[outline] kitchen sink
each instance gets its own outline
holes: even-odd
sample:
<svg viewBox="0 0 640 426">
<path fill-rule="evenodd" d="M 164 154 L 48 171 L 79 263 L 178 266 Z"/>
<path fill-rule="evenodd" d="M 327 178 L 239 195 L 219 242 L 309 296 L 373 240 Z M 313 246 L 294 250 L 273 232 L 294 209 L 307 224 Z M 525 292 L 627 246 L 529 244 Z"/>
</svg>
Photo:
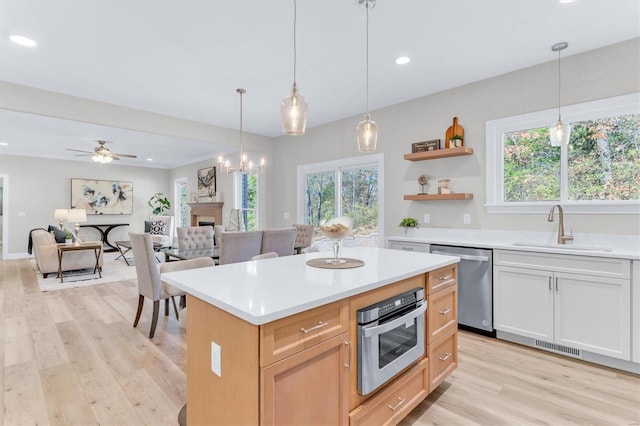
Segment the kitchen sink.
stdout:
<svg viewBox="0 0 640 426">
<path fill-rule="evenodd" d="M 528 247 L 550 248 L 555 249 L 573 250 L 586 251 L 591 251 L 610 252 L 613 250 L 611 248 L 595 246 L 589 246 L 573 244 L 542 243 L 524 242 L 516 242 L 511 245 L 517 246 Z"/>
</svg>

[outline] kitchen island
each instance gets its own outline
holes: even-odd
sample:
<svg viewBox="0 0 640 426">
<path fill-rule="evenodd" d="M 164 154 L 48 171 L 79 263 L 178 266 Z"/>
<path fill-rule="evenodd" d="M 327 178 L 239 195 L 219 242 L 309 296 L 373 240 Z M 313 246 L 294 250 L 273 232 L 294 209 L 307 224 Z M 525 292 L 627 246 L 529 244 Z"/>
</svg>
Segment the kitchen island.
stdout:
<svg viewBox="0 0 640 426">
<path fill-rule="evenodd" d="M 325 269 L 308 266 L 305 261 L 329 255 L 324 252 L 255 261 L 163 274 L 163 280 L 188 292 L 187 347 L 187 395 L 189 424 L 341 424 L 365 422 L 396 423 L 418 404 L 457 367 L 456 284 L 458 258 L 453 257 L 374 248 L 352 248 L 343 250 L 343 256 L 364 261 L 364 266 L 350 269 Z M 424 288 L 427 301 L 426 351 L 423 357 L 375 392 L 364 397 L 357 390 L 357 344 L 355 314 L 358 309 L 417 287 Z"/>
</svg>

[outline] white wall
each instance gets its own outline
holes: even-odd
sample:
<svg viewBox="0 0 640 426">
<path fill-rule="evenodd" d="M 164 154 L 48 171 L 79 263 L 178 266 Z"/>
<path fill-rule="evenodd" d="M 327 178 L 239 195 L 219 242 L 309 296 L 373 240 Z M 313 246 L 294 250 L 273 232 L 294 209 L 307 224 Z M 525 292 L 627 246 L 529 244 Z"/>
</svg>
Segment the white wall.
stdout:
<svg viewBox="0 0 640 426">
<path fill-rule="evenodd" d="M 144 220 L 150 216 L 151 209 L 147 204 L 148 199 L 156 192 L 170 193 L 169 171 L 160 169 L 118 166 L 113 164 L 98 164 L 90 162 L 51 160 L 25 157 L 0 155 L 0 174 L 9 175 L 9 196 L 8 227 L 5 231 L 6 235 L 8 257 L 24 255 L 27 251 L 28 237 L 30 229 L 41 227 L 46 229 L 48 225 L 57 225 L 54 215 L 55 208 L 70 208 L 71 196 L 71 178 L 133 181 L 133 215 L 112 215 L 88 216 L 88 223 L 129 223 L 131 226 L 115 228 L 109 235 L 110 240 L 128 240 L 128 232 L 143 232 Z M 90 229 L 82 229 L 80 236 L 84 239 L 96 239 L 100 236 L 97 231 Z"/>
<path fill-rule="evenodd" d="M 385 153 L 385 228 L 389 235 L 399 234 L 398 224 L 402 217 L 411 216 L 422 220 L 424 213 L 431 213 L 431 227 L 463 227 L 491 229 L 514 229 L 554 232 L 556 224 L 539 215 L 487 214 L 485 208 L 485 121 L 557 107 L 557 61 L 547 63 L 478 82 L 372 112 L 372 118 L 379 126 L 378 152 Z M 356 144 L 356 125 L 363 118 L 358 116 L 308 130 L 304 137 L 278 137 L 275 155 L 279 164 L 271 187 L 274 209 L 270 211 L 272 226 L 283 226 L 291 222 L 283 219 L 283 213 L 288 212 L 295 218 L 296 206 L 296 166 L 359 155 Z M 562 59 L 563 77 L 562 94 L 563 104 L 573 104 L 640 91 L 640 38 Z M 404 161 L 403 155 L 411 152 L 411 143 L 434 139 L 444 140 L 445 132 L 455 115 L 465 130 L 465 144 L 474 149 L 475 155 L 418 162 Z M 580 232 L 640 235 L 640 222 L 637 215 L 565 215 L 565 229 Z M 411 202 L 403 200 L 403 195 L 419 193 L 418 176 L 423 173 L 429 176 L 433 186 L 436 178 L 450 178 L 453 192 L 470 192 L 475 195 L 472 201 Z M 471 225 L 463 225 L 463 213 L 471 214 Z M 309 98 L 311 115 L 313 101 Z"/>
</svg>

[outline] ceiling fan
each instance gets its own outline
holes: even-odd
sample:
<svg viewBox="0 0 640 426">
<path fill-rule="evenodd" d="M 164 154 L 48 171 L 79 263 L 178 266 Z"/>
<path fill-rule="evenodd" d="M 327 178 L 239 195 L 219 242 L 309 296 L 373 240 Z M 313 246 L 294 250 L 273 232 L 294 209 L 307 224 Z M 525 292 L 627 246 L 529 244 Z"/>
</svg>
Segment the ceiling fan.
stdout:
<svg viewBox="0 0 640 426">
<path fill-rule="evenodd" d="M 106 146 L 105 148 L 106 141 L 101 140 L 97 140 L 99 146 L 94 148 L 94 152 L 67 148 L 66 150 L 84 153 L 76 156 L 88 156 L 90 155 L 95 162 L 106 163 L 110 162 L 113 160 L 118 160 L 122 157 L 133 158 L 137 158 L 137 155 L 121 154 L 115 154 L 110 151 Z"/>
</svg>

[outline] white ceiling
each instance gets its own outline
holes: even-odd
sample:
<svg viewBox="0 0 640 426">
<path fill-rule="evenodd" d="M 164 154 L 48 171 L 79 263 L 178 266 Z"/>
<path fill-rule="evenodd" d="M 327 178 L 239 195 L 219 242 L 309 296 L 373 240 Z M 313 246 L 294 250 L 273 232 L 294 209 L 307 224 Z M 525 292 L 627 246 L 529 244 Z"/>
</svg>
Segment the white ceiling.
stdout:
<svg viewBox="0 0 640 426">
<path fill-rule="evenodd" d="M 244 130 L 268 136 L 280 136 L 280 100 L 289 93 L 293 77 L 293 0 L 134 0 L 0 0 L 0 80 L 235 129 L 239 120 L 237 87 L 244 87 Z M 576 0 L 568 5 L 556 0 L 381 0 L 370 13 L 370 111 L 558 58 L 549 47 L 560 40 L 570 42 L 564 57 L 640 36 L 640 2 L 636 0 Z M 365 13 L 356 0 L 298 0 L 298 52 L 297 83 L 309 103 L 308 128 L 365 112 Z M 11 144 L 0 148 L 0 153 L 74 158 L 60 147 L 92 150 L 96 138 L 114 141 L 109 147 L 113 152 L 138 154 L 138 160 L 122 160 L 120 164 L 171 167 L 211 156 L 211 146 L 203 143 L 0 110 L 0 140 Z M 36 48 L 19 47 L 6 38 L 13 32 L 28 36 L 39 42 Z M 395 57 L 408 54 L 413 60 L 405 67 L 394 64 Z M 169 149 L 179 143 L 182 150 Z M 145 160 L 153 156 L 153 164 Z"/>
</svg>

